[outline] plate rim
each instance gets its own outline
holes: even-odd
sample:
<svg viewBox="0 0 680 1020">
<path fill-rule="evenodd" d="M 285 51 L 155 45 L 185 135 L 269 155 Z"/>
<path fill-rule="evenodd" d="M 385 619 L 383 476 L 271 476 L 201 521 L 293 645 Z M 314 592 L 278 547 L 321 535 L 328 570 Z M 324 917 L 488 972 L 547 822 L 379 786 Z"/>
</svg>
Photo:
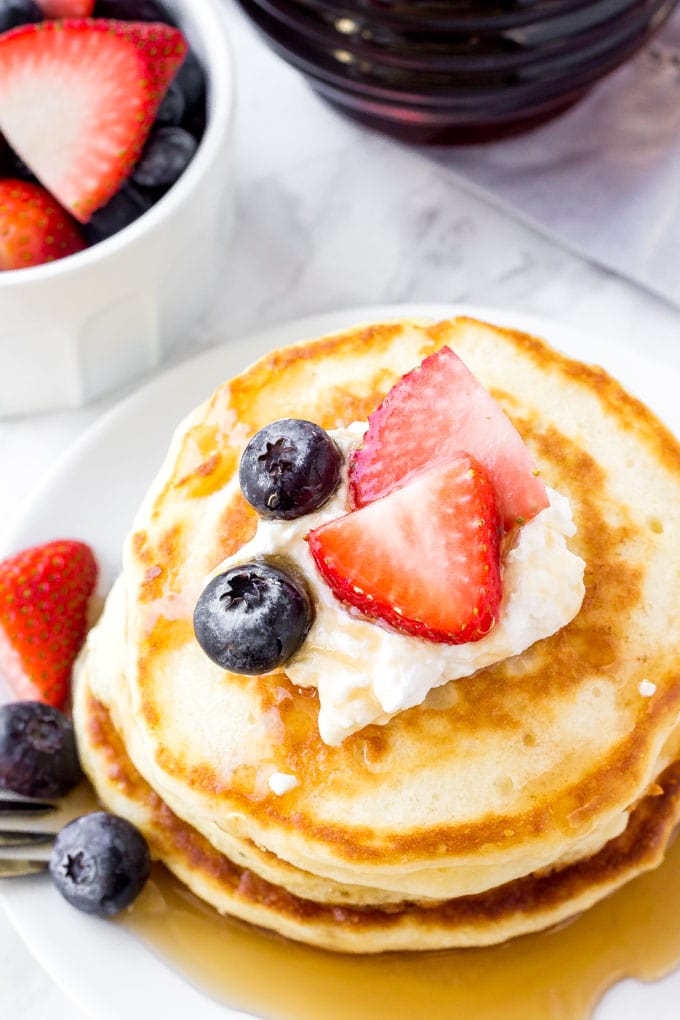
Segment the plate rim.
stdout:
<svg viewBox="0 0 680 1020">
<path fill-rule="evenodd" d="M 470 304 L 463 302 L 417 302 L 412 303 L 358 306 L 354 308 L 316 313 L 288 320 L 281 326 L 271 326 L 217 343 L 163 369 L 124 396 L 92 421 L 77 438 L 70 442 L 42 478 L 22 500 L 0 532 L 0 555 L 6 555 L 12 544 L 14 533 L 21 530 L 21 522 L 43 493 L 73 460 L 103 432 L 125 417 L 158 388 L 170 386 L 189 368 L 211 363 L 234 349 L 238 350 L 250 342 L 258 348 L 271 339 L 272 347 L 295 342 L 286 336 L 293 331 L 302 340 L 341 329 L 354 325 L 394 318 L 431 317 L 437 319 L 458 316 L 475 318 L 508 328 L 521 330 L 544 339 L 546 334 L 578 342 L 587 350 L 595 335 L 580 327 L 564 323 L 551 317 L 493 306 Z M 612 352 L 625 350 L 625 358 L 655 368 L 662 373 L 680 374 L 652 355 L 642 355 L 630 348 L 619 348 L 613 339 L 596 335 L 597 346 Z M 570 357 L 583 358 L 564 349 L 560 343 L 549 342 Z M 264 346 L 257 357 L 268 351 Z M 242 370 L 248 367 L 251 362 L 244 363 Z M 627 388 L 635 383 L 624 383 Z M 599 360 L 587 363 L 599 364 Z"/>
</svg>

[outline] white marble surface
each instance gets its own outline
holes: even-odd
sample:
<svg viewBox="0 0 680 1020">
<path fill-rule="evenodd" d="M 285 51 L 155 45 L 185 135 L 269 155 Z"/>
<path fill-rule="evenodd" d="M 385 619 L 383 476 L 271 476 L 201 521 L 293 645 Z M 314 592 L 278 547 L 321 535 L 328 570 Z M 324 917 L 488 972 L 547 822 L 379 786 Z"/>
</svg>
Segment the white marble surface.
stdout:
<svg viewBox="0 0 680 1020">
<path fill-rule="evenodd" d="M 680 211 L 677 170 L 680 157 L 680 10 L 676 9 L 653 40 L 568 112 L 527 135 L 481 146 L 444 148 L 435 154 L 439 161 L 533 225 L 601 265 L 621 272 L 678 305 L 678 264 L 680 260 Z"/>
<path fill-rule="evenodd" d="M 680 368 L 680 312 L 655 296 L 588 263 L 467 191 L 425 153 L 413 151 L 353 125 L 315 98 L 292 71 L 282 67 L 263 47 L 231 8 L 238 78 L 236 183 L 237 225 L 230 240 L 223 289 L 208 320 L 176 355 L 175 361 L 204 346 L 313 312 L 397 302 L 471 302 L 549 316 L 618 341 L 622 360 L 631 349 L 645 352 L 668 366 Z M 86 427 L 121 396 L 120 392 L 84 410 L 0 422 L 0 522 L 6 526 L 52 463 Z M 0 910 L 0 1015 L 18 1020 L 81 1020 L 79 1014 L 30 957 Z"/>
</svg>

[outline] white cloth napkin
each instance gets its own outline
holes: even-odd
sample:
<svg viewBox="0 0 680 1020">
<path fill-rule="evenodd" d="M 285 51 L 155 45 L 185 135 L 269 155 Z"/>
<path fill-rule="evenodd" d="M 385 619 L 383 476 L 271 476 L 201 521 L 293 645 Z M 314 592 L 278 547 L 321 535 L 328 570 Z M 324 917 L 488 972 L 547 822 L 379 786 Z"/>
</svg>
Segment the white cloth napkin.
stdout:
<svg viewBox="0 0 680 1020">
<path fill-rule="evenodd" d="M 585 100 L 546 126 L 511 140 L 470 147 L 427 147 L 427 154 L 451 170 L 465 186 L 477 189 L 510 212 L 580 254 L 643 285 L 680 307 L 680 8 L 641 53 L 593 89 Z"/>
</svg>

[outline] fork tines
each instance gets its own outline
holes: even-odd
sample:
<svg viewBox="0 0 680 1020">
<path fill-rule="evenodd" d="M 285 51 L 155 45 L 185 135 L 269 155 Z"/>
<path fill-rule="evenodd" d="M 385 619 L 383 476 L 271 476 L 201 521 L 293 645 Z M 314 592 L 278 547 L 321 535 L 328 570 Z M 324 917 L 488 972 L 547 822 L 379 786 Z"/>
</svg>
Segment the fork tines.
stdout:
<svg viewBox="0 0 680 1020">
<path fill-rule="evenodd" d="M 0 847 L 17 847 L 43 844 L 47 844 L 53 841 L 55 834 L 50 832 L 12 829 L 0 830 Z"/>
<path fill-rule="evenodd" d="M 0 798 L 0 818 L 7 821 L 13 817 L 34 817 L 51 813 L 57 810 L 56 805 L 42 801 L 13 798 Z M 55 838 L 55 832 L 18 829 L 0 829 L 0 848 L 11 847 L 19 848 L 50 844 Z M 0 855 L 0 878 L 21 876 L 39 873 L 47 869 L 47 861 L 41 859 L 11 858 Z"/>
<path fill-rule="evenodd" d="M 12 814 L 27 815 L 45 814 L 57 810 L 56 805 L 47 802 L 36 800 L 28 800 L 4 798 L 0 798 L 0 815 Z"/>
<path fill-rule="evenodd" d="M 20 877 L 40 873 L 46 871 L 49 865 L 47 860 L 26 859 L 18 858 L 13 859 L 0 857 L 0 879 L 5 878 Z"/>
</svg>

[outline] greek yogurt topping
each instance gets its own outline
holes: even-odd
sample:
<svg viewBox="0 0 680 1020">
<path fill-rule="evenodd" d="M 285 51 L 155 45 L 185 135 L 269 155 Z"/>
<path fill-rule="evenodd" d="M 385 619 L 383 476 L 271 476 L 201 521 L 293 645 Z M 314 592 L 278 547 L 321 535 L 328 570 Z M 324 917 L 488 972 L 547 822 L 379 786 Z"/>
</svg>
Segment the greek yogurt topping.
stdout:
<svg viewBox="0 0 680 1020">
<path fill-rule="evenodd" d="M 576 532 L 568 499 L 548 488 L 550 505 L 520 529 L 516 543 L 507 554 L 503 567 L 503 599 L 500 616 L 493 630 L 479 641 L 456 645 L 437 643 L 398 632 L 346 608 L 336 599 L 315 567 L 305 537 L 312 528 L 346 513 L 348 456 L 360 443 L 366 425 L 357 423 L 330 433 L 344 455 L 343 477 L 332 499 L 319 510 L 293 520 L 260 520 L 255 537 L 218 567 L 216 573 L 261 557 L 282 556 L 294 563 L 305 578 L 315 607 L 314 621 L 299 651 L 286 665 L 286 672 L 295 685 L 317 687 L 320 701 L 319 732 L 325 743 L 336 746 L 347 736 L 372 723 L 384 724 L 399 712 L 422 703 L 431 690 L 524 651 L 529 646 L 561 629 L 577 615 L 584 597 L 584 561 L 568 549 L 566 539 Z"/>
</svg>

